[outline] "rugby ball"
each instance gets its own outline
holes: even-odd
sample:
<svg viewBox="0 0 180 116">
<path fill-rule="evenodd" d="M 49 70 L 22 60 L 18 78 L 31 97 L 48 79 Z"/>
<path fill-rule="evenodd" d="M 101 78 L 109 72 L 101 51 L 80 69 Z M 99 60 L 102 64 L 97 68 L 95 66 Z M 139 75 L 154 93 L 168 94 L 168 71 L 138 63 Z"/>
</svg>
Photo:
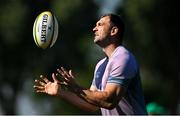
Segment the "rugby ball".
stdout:
<svg viewBox="0 0 180 116">
<path fill-rule="evenodd" d="M 33 37 L 35 42 L 37 46 L 43 49 L 49 48 L 53 46 L 55 43 L 57 39 L 58 35 L 58 23 L 56 18 L 55 15 L 54 15 L 49 11 L 45 11 L 41 13 L 40 13 L 35 20 L 33 27 Z"/>
</svg>

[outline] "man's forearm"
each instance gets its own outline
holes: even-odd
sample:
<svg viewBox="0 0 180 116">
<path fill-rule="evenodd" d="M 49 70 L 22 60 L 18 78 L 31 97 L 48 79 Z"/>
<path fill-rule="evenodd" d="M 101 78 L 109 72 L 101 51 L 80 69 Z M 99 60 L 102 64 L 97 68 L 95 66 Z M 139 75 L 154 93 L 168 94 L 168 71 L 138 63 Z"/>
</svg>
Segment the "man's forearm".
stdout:
<svg viewBox="0 0 180 116">
<path fill-rule="evenodd" d="M 60 96 L 67 101 L 78 107 L 82 109 L 90 112 L 94 112 L 98 110 L 99 108 L 98 107 L 91 104 L 81 98 L 75 94 L 70 91 L 63 90 L 62 89 L 58 95 Z"/>
<path fill-rule="evenodd" d="M 88 89 L 85 89 L 77 85 L 78 86 L 76 86 L 72 88 L 72 92 L 76 93 L 75 94 L 83 99 L 88 102 L 99 107 L 107 108 L 108 109 L 112 109 L 113 105 L 112 100 L 108 93 L 109 92 L 103 91 L 92 91 Z"/>
</svg>

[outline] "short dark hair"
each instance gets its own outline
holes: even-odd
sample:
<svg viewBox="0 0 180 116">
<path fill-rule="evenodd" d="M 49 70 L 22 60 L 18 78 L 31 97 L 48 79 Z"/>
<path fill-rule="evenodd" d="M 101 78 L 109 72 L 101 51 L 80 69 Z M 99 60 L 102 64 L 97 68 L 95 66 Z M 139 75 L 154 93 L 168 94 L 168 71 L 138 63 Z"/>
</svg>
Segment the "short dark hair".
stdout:
<svg viewBox="0 0 180 116">
<path fill-rule="evenodd" d="M 120 15 L 115 14 L 111 13 L 107 13 L 109 14 L 105 14 L 100 17 L 102 18 L 107 16 L 110 17 L 110 20 L 116 27 L 117 25 L 118 31 L 119 29 L 118 34 L 122 42 L 123 38 L 123 37 L 125 29 L 125 25 Z"/>
</svg>

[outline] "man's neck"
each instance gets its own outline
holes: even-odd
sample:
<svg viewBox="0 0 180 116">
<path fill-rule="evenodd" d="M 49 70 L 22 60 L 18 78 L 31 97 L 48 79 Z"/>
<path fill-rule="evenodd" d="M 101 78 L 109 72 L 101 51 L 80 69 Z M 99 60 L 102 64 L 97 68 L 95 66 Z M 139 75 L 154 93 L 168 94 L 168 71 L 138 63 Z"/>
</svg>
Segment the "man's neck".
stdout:
<svg viewBox="0 0 180 116">
<path fill-rule="evenodd" d="M 120 45 L 110 44 L 112 45 L 109 45 L 104 48 L 103 49 L 103 50 L 108 57 L 109 59 L 116 48 Z"/>
</svg>

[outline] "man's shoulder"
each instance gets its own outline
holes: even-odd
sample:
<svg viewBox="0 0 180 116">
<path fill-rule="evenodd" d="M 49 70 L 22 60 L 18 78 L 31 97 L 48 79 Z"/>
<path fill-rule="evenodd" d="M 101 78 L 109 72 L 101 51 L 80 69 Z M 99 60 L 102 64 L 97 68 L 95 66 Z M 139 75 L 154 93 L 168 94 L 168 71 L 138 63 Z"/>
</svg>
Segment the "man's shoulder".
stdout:
<svg viewBox="0 0 180 116">
<path fill-rule="evenodd" d="M 106 57 L 98 61 L 98 64 L 97 62 L 96 67 L 98 67 L 105 61 Z"/>
<path fill-rule="evenodd" d="M 122 46 L 118 47 L 114 53 L 111 58 L 111 61 L 117 61 L 115 60 L 119 61 L 124 60 L 122 61 L 127 60 L 128 60 L 130 56 L 131 53 L 125 48 L 125 47 Z"/>
<path fill-rule="evenodd" d="M 119 66 L 123 66 L 127 67 L 131 69 L 132 68 L 136 69 L 137 67 L 137 63 L 135 58 L 133 54 L 130 52 L 124 47 L 119 47 L 119 50 L 118 48 L 112 57 L 110 63 L 114 65 L 112 66 L 118 67 Z"/>
</svg>

